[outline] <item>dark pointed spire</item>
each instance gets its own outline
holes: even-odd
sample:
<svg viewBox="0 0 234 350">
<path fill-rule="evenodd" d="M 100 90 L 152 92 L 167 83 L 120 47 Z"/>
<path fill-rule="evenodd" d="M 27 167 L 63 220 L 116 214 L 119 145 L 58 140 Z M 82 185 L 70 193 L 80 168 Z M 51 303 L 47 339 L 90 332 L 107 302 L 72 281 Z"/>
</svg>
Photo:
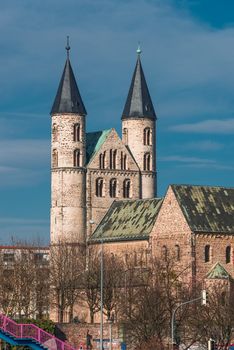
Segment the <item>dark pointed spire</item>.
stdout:
<svg viewBox="0 0 234 350">
<path fill-rule="evenodd" d="M 67 44 L 66 48 L 67 52 L 67 58 L 62 76 L 60 82 L 54 102 L 51 110 L 51 114 L 64 113 L 73 113 L 82 115 L 86 115 L 87 113 L 80 94 L 71 65 L 69 57 L 70 46 L 69 43 L 69 37 L 67 37 Z"/>
<path fill-rule="evenodd" d="M 138 45 L 137 53 L 138 55 L 136 64 L 129 91 L 128 95 L 122 115 L 122 119 L 129 118 L 145 118 L 156 119 L 156 115 L 147 85 L 141 63 L 140 56 L 141 52 L 140 45 Z"/>
</svg>

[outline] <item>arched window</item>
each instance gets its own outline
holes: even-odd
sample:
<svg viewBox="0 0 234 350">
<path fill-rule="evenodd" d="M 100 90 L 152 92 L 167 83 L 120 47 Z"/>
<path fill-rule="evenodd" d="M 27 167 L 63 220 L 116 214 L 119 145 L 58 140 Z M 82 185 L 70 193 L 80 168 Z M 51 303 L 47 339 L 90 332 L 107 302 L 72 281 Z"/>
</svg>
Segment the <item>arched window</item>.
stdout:
<svg viewBox="0 0 234 350">
<path fill-rule="evenodd" d="M 209 262 L 210 260 L 210 245 L 206 245 L 205 247 L 204 254 L 204 260 L 205 262 Z"/>
<path fill-rule="evenodd" d="M 58 127 L 54 122 L 52 129 L 52 137 L 54 142 L 58 141 Z"/>
<path fill-rule="evenodd" d="M 115 198 L 116 197 L 117 187 L 117 180 L 115 179 L 111 179 L 110 182 L 110 186 L 109 190 L 110 192 L 110 196 L 111 198 Z"/>
<path fill-rule="evenodd" d="M 151 132 L 149 127 L 148 127 L 144 129 L 143 135 L 143 139 L 144 145 L 150 145 L 151 143 L 150 136 Z"/>
<path fill-rule="evenodd" d="M 177 243 L 177 245 L 175 245 L 175 255 L 176 261 L 180 261 L 180 247 Z"/>
<path fill-rule="evenodd" d="M 81 166 L 80 161 L 80 150 L 78 149 L 77 148 L 74 152 L 74 167 L 79 167 Z"/>
<path fill-rule="evenodd" d="M 99 197 L 103 197 L 103 178 L 97 178 L 96 181 L 96 196 Z"/>
<path fill-rule="evenodd" d="M 81 124 L 78 123 L 74 124 L 73 135 L 73 139 L 75 142 L 80 141 L 80 125 Z"/>
<path fill-rule="evenodd" d="M 163 246 L 162 247 L 162 252 L 161 250 L 162 255 L 162 259 L 165 260 L 167 260 L 168 254 L 168 250 L 166 245 L 165 245 Z"/>
<path fill-rule="evenodd" d="M 105 157 L 106 153 L 105 150 L 103 154 L 102 152 L 99 156 L 99 165 L 100 169 L 105 169 Z"/>
<path fill-rule="evenodd" d="M 111 148 L 110 153 L 110 169 L 116 169 L 117 163 L 117 150 L 112 150 Z"/>
<path fill-rule="evenodd" d="M 131 187 L 130 179 L 125 179 L 123 183 L 123 197 L 126 198 L 130 198 L 130 185 Z"/>
<path fill-rule="evenodd" d="M 52 167 L 58 167 L 58 151 L 55 149 L 53 149 L 52 156 Z"/>
<path fill-rule="evenodd" d="M 121 153 L 121 170 L 126 170 L 127 168 L 127 155 L 122 152 Z"/>
<path fill-rule="evenodd" d="M 116 169 L 117 165 L 117 150 L 114 150 L 113 153 L 113 169 Z"/>
<path fill-rule="evenodd" d="M 150 169 L 150 153 L 145 153 L 144 156 L 144 162 L 143 167 L 145 171 L 149 171 Z"/>
<path fill-rule="evenodd" d="M 124 144 L 128 144 L 128 130 L 129 129 L 125 128 L 123 130 L 122 136 L 123 142 Z"/>
<path fill-rule="evenodd" d="M 231 261 L 231 248 L 232 247 L 228 246 L 226 248 L 226 263 L 230 263 Z"/>
</svg>

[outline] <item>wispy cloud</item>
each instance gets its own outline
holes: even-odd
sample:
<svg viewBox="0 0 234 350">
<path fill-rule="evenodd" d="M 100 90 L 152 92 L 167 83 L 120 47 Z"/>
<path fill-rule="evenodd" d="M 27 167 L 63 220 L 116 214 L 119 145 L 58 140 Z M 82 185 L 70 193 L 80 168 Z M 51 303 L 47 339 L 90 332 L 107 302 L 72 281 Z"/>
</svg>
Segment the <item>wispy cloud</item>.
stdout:
<svg viewBox="0 0 234 350">
<path fill-rule="evenodd" d="M 209 140 L 203 140 L 205 141 L 200 140 L 202 141 L 196 141 L 187 143 L 179 146 L 180 149 L 186 149 L 186 151 L 192 151 L 190 150 L 197 151 L 203 151 L 201 152 L 208 151 L 217 151 L 222 149 L 226 146 L 222 143 Z"/>
<path fill-rule="evenodd" d="M 196 157 L 191 157 L 176 155 L 172 155 L 174 156 L 169 156 L 159 157 L 159 161 L 168 162 L 172 162 L 189 163 L 187 162 L 196 163 L 202 163 L 211 164 L 216 162 L 216 161 L 211 159 L 207 159 Z"/>
<path fill-rule="evenodd" d="M 48 177 L 49 173 L 49 169 L 50 149 L 48 140 L 27 140 L 4 140 L 0 141 L 0 187 L 13 186 L 26 186 L 34 184 L 35 185 Z"/>
<path fill-rule="evenodd" d="M 233 171 L 234 169 L 234 164 L 223 164 L 220 162 L 214 159 L 203 158 L 197 157 L 193 157 L 177 155 L 171 155 L 173 156 L 169 156 L 159 157 L 159 162 L 164 162 L 173 163 L 173 164 L 177 163 L 177 167 L 197 168 L 198 169 L 202 168 L 206 169 L 227 170 Z"/>
<path fill-rule="evenodd" d="M 179 132 L 203 133 L 210 134 L 234 134 L 234 119 L 215 120 L 209 119 L 211 120 L 206 120 L 195 123 L 180 124 L 169 127 L 169 130 Z"/>
</svg>

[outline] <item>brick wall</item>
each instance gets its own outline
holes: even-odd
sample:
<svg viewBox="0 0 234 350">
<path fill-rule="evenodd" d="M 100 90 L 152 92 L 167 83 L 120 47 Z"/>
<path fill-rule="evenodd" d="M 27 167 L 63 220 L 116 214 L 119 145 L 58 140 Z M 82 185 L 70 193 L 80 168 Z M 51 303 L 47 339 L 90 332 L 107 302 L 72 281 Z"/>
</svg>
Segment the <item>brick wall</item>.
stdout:
<svg viewBox="0 0 234 350">
<path fill-rule="evenodd" d="M 86 336 L 88 331 L 92 338 L 91 342 L 94 350 L 99 349 L 100 329 L 100 324 L 77 324 L 58 324 L 57 326 L 59 330 L 59 334 L 65 334 L 68 342 L 78 349 L 82 348 L 86 350 Z M 124 335 L 123 326 L 120 324 L 115 324 L 117 323 L 111 325 L 107 323 L 104 323 L 103 328 L 104 349 L 109 344 L 110 336 L 110 326 L 112 329 L 112 350 L 120 350 L 121 346 L 121 343 L 124 339 Z"/>
</svg>

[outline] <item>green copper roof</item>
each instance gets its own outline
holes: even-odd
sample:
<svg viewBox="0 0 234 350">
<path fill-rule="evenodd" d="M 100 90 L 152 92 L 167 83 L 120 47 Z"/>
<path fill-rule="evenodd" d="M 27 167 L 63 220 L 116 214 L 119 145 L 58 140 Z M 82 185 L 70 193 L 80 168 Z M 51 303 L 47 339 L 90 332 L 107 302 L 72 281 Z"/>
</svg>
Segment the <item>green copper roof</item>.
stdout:
<svg viewBox="0 0 234 350">
<path fill-rule="evenodd" d="M 207 274 L 206 277 L 208 279 L 229 279 L 230 277 L 229 273 L 226 270 L 218 261 Z"/>
<path fill-rule="evenodd" d="M 198 232 L 223 233 L 227 234 L 234 233 L 234 188 L 233 188 L 202 186 L 178 185 L 171 185 L 183 213 L 190 227 L 193 232 Z"/>
<path fill-rule="evenodd" d="M 95 154 L 95 153 L 99 151 L 100 148 L 105 141 L 112 129 L 107 129 L 109 130 L 105 130 L 94 132 L 86 133 L 86 151 L 87 165 L 91 159 Z"/>
<path fill-rule="evenodd" d="M 154 198 L 155 199 L 133 200 L 114 201 L 109 210 L 100 223 L 93 234 L 90 238 L 89 242 L 92 243 L 103 240 L 104 241 L 113 241 L 136 240 L 148 239 L 156 219 L 162 203 L 162 199 Z"/>
</svg>

